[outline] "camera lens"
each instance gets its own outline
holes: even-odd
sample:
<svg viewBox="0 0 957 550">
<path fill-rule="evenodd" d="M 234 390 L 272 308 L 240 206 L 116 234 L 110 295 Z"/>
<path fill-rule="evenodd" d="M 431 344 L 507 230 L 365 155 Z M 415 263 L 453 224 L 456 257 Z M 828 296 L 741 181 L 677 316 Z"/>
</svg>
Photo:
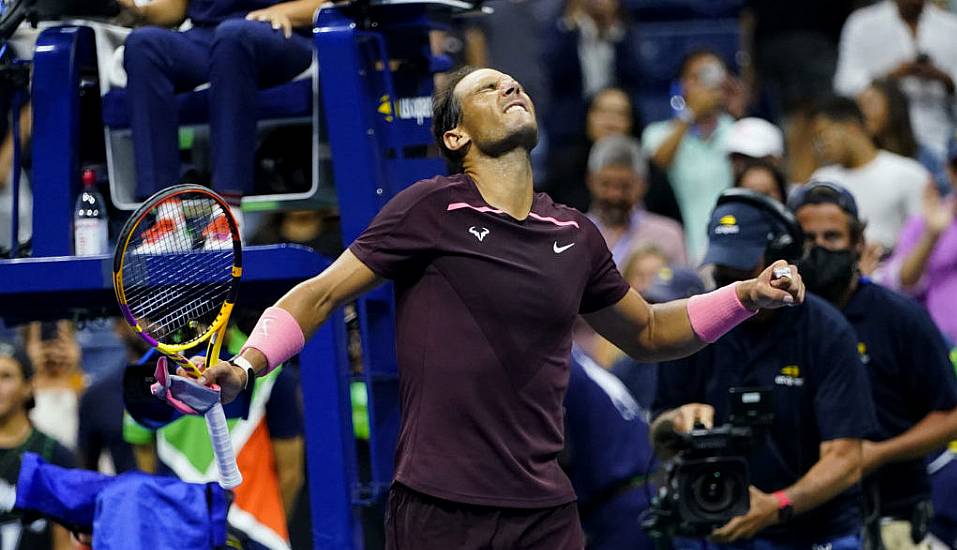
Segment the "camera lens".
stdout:
<svg viewBox="0 0 957 550">
<path fill-rule="evenodd" d="M 693 500 L 701 510 L 708 513 L 719 513 L 729 508 L 736 502 L 740 488 L 733 476 L 725 476 L 719 468 L 706 468 L 698 472 L 696 477 L 691 484 Z"/>
</svg>

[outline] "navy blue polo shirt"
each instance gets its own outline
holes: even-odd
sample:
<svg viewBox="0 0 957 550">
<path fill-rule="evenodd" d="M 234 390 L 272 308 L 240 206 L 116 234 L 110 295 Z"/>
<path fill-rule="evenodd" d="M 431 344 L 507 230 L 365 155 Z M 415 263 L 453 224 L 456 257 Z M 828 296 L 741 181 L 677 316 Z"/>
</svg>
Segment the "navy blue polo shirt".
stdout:
<svg viewBox="0 0 957 550">
<path fill-rule="evenodd" d="M 874 439 L 880 441 L 895 437 L 908 430 L 931 412 L 950 410 L 957 406 L 957 381 L 942 334 L 925 311 L 915 301 L 863 279 L 844 309 L 844 315 L 857 333 L 859 354 L 870 379 L 878 422 L 878 433 Z M 878 483 L 882 515 L 909 519 L 912 504 L 930 498 L 930 485 L 923 458 L 885 465 L 869 479 Z"/>
<path fill-rule="evenodd" d="M 563 462 L 576 493 L 580 506 L 588 506 L 595 494 L 635 477 L 647 475 L 654 465 L 653 450 L 649 439 L 648 411 L 640 406 L 622 382 L 615 376 L 595 363 L 577 348 L 573 348 L 569 384 L 564 403 L 566 452 Z"/>
<path fill-rule="evenodd" d="M 820 443 L 843 438 L 866 438 L 874 433 L 875 420 L 867 376 L 858 356 L 853 329 L 838 311 L 819 297 L 809 294 L 803 306 L 778 310 L 769 322 L 749 321 L 735 328 L 716 343 L 685 359 L 662 363 L 658 375 L 658 390 L 654 408 L 656 413 L 698 401 L 715 406 L 715 425 L 725 423 L 729 413 L 728 389 L 734 387 L 767 387 L 773 389 L 774 425 L 753 442 L 748 460 L 753 485 L 768 494 L 794 484 L 818 462 Z M 810 544 L 858 532 L 862 523 L 858 501 L 860 489 L 854 486 L 818 508 L 797 516 L 786 524 L 773 526 L 760 533 L 760 537 L 779 542 Z"/>
</svg>

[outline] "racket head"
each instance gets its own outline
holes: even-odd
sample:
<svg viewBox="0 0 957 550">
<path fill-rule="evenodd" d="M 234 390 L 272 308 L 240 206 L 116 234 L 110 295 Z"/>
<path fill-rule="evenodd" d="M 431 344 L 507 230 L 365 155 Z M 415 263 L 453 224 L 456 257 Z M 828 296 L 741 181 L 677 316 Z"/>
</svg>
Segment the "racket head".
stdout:
<svg viewBox="0 0 957 550">
<path fill-rule="evenodd" d="M 196 185 L 178 185 L 166 189 L 147 199 L 130 217 L 122 229 L 114 252 L 113 271 L 114 292 L 124 318 L 138 336 L 162 353 L 175 357 L 209 339 L 225 326 L 236 298 L 242 273 L 242 250 L 238 226 L 226 201 L 210 189 Z"/>
</svg>

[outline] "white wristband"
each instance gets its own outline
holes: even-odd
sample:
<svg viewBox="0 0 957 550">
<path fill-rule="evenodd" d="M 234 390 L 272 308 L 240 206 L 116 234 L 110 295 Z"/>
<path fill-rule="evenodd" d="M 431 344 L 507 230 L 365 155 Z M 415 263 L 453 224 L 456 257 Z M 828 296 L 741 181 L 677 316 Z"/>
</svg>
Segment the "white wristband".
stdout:
<svg viewBox="0 0 957 550">
<path fill-rule="evenodd" d="M 246 372 L 247 376 L 244 386 L 244 390 L 248 387 L 251 382 L 250 378 L 255 378 L 256 372 L 251 362 L 240 355 L 236 355 L 229 360 L 228 362 L 243 369 Z"/>
</svg>

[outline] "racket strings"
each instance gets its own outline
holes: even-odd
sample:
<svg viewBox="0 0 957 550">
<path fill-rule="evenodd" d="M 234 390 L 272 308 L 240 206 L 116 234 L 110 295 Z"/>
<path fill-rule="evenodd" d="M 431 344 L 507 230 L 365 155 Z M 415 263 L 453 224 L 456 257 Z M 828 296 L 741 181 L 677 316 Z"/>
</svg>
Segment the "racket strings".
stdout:
<svg viewBox="0 0 957 550">
<path fill-rule="evenodd" d="M 220 203 L 200 193 L 184 193 L 157 204 L 134 231 L 124 254 L 122 271 L 124 292 L 128 307 L 147 333 L 161 343 L 174 344 L 190 341 L 204 334 L 217 317 L 232 288 L 232 268 L 234 264 L 234 251 L 229 221 Z"/>
</svg>

